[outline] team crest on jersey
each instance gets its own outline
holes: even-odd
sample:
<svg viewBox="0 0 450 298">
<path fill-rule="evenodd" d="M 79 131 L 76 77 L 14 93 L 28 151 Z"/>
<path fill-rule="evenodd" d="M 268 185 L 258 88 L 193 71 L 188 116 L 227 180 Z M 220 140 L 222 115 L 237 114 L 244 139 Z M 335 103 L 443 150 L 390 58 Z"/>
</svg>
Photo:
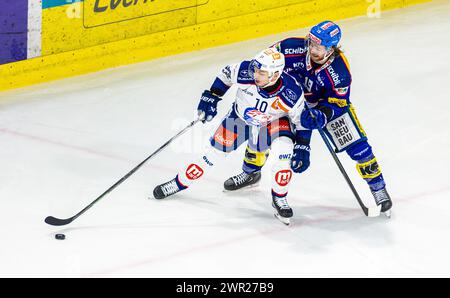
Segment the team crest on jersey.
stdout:
<svg viewBox="0 0 450 298">
<path fill-rule="evenodd" d="M 187 168 L 186 173 L 186 177 L 190 180 L 196 180 L 200 178 L 204 173 L 203 169 L 199 166 L 195 164 L 192 164 Z"/>
<path fill-rule="evenodd" d="M 247 108 L 244 113 L 244 119 L 248 124 L 258 126 L 264 126 L 271 122 L 273 117 L 270 115 L 265 114 L 262 112 L 254 108 Z"/>
<path fill-rule="evenodd" d="M 288 185 L 292 177 L 292 171 L 290 170 L 282 170 L 278 172 L 277 172 L 275 176 L 275 180 L 277 184 L 283 187 Z"/>
</svg>

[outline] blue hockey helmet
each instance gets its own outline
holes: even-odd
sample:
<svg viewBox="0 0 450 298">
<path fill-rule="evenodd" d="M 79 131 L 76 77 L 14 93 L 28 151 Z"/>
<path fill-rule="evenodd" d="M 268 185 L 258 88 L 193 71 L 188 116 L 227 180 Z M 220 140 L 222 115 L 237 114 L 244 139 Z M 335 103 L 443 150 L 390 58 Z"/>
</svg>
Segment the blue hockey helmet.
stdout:
<svg viewBox="0 0 450 298">
<path fill-rule="evenodd" d="M 324 21 L 315 26 L 311 28 L 308 38 L 311 41 L 317 44 L 325 46 L 328 50 L 332 47 L 338 45 L 341 38 L 341 30 L 338 25 L 331 21 Z"/>
</svg>

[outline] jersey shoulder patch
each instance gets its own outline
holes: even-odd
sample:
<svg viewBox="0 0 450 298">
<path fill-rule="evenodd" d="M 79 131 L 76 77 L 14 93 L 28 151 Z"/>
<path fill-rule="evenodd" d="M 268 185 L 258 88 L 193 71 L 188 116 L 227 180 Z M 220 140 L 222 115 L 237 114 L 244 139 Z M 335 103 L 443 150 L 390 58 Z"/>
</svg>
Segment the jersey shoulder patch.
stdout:
<svg viewBox="0 0 450 298">
<path fill-rule="evenodd" d="M 254 84 L 253 70 L 251 68 L 251 61 L 243 61 L 240 65 L 238 70 L 237 79 L 237 83 L 242 84 Z"/>
<path fill-rule="evenodd" d="M 281 78 L 283 82 L 283 84 L 282 88 L 278 94 L 278 95 L 281 99 L 288 107 L 293 108 L 298 102 L 302 97 L 303 92 L 300 86 L 294 78 L 288 74 L 284 73 L 283 74 Z"/>
</svg>

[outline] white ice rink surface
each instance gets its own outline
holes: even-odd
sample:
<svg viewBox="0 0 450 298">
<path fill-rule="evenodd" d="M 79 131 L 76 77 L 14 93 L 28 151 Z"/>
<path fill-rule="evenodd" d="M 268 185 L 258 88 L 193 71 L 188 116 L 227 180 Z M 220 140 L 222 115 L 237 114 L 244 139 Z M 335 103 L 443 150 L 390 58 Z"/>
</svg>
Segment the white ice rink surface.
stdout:
<svg viewBox="0 0 450 298">
<path fill-rule="evenodd" d="M 241 43 L 161 59 L 0 94 L 0 276 L 163 277 L 353 277 L 450 276 L 450 185 L 449 181 L 450 113 L 449 87 L 450 83 L 450 1 L 436 1 L 431 3 L 385 13 L 379 19 L 362 17 L 340 22 L 343 32 L 342 44 L 351 65 L 353 75 L 352 100 L 383 170 L 394 205 L 392 219 L 365 217 L 318 134 L 313 135 L 310 171 L 294 177 L 288 201 L 294 209 L 293 225 L 287 228 L 274 218 L 270 201 L 269 166 L 264 170 L 262 183 L 256 188 L 233 193 L 223 193 L 222 184 L 228 176 L 240 172 L 244 146 L 232 155 L 210 175 L 177 196 L 165 201 L 147 200 L 155 185 L 173 178 L 177 170 L 189 160 L 196 157 L 232 102 L 231 95 L 219 104 L 219 116 L 210 124 L 197 126 L 150 162 L 86 213 L 67 227 L 52 227 L 43 222 L 48 215 L 64 218 L 74 215 L 155 150 L 192 119 L 201 92 L 211 84 L 217 72 L 223 65 L 248 58 L 275 41 L 308 32 L 306 28 Z M 341 160 L 367 204 L 374 204 L 368 188 L 358 175 L 352 161 L 344 154 L 339 154 Z M 53 239 L 56 232 L 66 233 L 65 242 Z"/>
</svg>

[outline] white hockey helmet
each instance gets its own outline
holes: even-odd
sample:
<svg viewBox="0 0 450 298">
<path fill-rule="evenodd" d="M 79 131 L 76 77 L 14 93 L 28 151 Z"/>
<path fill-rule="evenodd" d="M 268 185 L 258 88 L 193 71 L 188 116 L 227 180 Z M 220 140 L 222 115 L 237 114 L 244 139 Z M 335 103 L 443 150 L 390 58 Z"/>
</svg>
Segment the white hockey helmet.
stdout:
<svg viewBox="0 0 450 298">
<path fill-rule="evenodd" d="M 269 48 L 264 50 L 256 55 L 252 62 L 253 67 L 265 71 L 269 72 L 269 78 L 272 78 L 275 73 L 277 72 L 281 75 L 284 69 L 285 65 L 285 58 L 283 54 L 279 52 L 276 48 Z"/>
</svg>

